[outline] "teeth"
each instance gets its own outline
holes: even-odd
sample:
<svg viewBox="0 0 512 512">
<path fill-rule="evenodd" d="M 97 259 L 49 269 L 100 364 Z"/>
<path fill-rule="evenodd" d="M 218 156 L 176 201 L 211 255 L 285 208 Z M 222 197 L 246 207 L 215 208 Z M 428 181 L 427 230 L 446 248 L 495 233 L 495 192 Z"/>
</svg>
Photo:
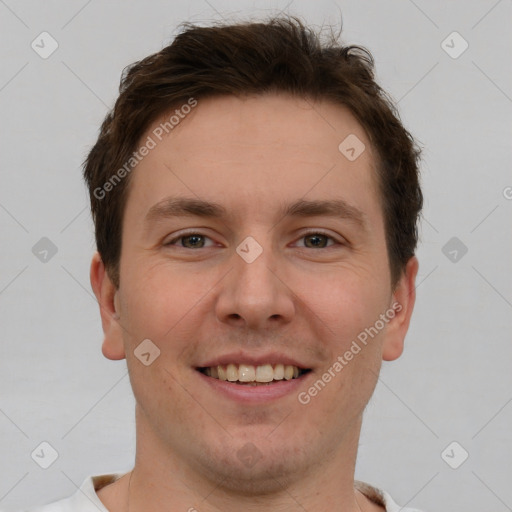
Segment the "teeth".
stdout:
<svg viewBox="0 0 512 512">
<path fill-rule="evenodd" d="M 227 381 L 227 377 L 226 368 L 222 366 L 217 366 L 218 376 L 219 379 L 225 381 Z M 209 369 L 208 367 L 207 370 Z"/>
<path fill-rule="evenodd" d="M 241 364 L 238 369 L 238 380 L 242 382 L 252 382 L 256 380 L 256 372 L 254 366 Z"/>
<path fill-rule="evenodd" d="M 290 380 L 293 378 L 294 372 L 293 366 L 286 365 L 284 368 L 284 377 L 286 380 Z"/>
<path fill-rule="evenodd" d="M 274 372 L 273 367 L 269 364 L 265 364 L 267 365 L 258 366 L 256 367 L 256 371 L 255 380 L 258 382 L 271 382 L 274 378 Z"/>
<path fill-rule="evenodd" d="M 228 364 L 226 370 L 227 380 L 231 382 L 237 381 L 239 377 L 238 375 L 238 371 L 237 367 L 233 364 Z"/>
<path fill-rule="evenodd" d="M 284 378 L 284 365 L 282 364 L 276 364 L 274 368 L 274 380 L 283 380 Z"/>
<path fill-rule="evenodd" d="M 274 365 L 266 364 L 258 366 L 244 364 L 236 365 L 231 363 L 226 366 L 221 365 L 205 368 L 204 371 L 205 375 L 224 381 L 250 383 L 267 383 L 280 380 L 290 380 L 299 377 L 300 371 L 297 366 L 278 364 Z"/>
</svg>

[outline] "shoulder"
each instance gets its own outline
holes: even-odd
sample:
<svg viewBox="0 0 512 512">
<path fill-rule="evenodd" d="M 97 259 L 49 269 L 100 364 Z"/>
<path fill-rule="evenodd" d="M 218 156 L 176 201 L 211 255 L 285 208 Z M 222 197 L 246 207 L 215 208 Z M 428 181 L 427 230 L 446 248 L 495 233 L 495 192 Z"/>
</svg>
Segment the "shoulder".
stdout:
<svg viewBox="0 0 512 512">
<path fill-rule="evenodd" d="M 355 481 L 355 487 L 367 497 L 372 502 L 385 508 L 386 512 L 423 512 L 413 508 L 405 508 L 398 505 L 393 499 L 388 492 L 361 481 Z"/>
<path fill-rule="evenodd" d="M 73 495 L 57 501 L 44 505 L 24 510 L 19 512 L 108 512 L 98 496 L 97 491 L 121 477 L 123 473 L 114 473 L 87 477 L 83 482 L 80 487 Z"/>
</svg>

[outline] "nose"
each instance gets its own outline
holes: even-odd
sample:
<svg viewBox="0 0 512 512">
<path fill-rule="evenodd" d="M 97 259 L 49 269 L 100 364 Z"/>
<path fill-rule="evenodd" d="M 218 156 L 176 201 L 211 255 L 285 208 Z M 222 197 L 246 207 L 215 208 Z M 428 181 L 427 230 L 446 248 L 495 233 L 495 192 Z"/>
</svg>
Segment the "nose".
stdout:
<svg viewBox="0 0 512 512">
<path fill-rule="evenodd" d="M 256 245 L 264 250 L 253 260 L 255 249 L 254 238 L 247 245 L 239 245 L 240 252 L 234 252 L 232 259 L 232 269 L 221 282 L 221 286 L 216 305 L 216 315 L 219 321 L 234 326 L 254 330 L 262 331 L 285 325 L 291 321 L 295 312 L 294 295 L 290 287 L 286 282 L 286 275 L 282 270 L 283 266 L 279 264 L 278 255 L 273 254 L 270 247 Z M 243 249 L 248 249 L 244 254 Z"/>
</svg>

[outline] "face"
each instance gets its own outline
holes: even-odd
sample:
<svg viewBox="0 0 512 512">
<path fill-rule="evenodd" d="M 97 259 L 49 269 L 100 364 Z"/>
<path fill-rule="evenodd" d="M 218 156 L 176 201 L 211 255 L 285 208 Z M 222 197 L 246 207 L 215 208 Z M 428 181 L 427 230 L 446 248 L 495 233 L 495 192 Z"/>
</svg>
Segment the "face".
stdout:
<svg viewBox="0 0 512 512">
<path fill-rule="evenodd" d="M 158 143 L 133 171 L 123 221 L 119 290 L 115 290 L 96 256 L 90 277 L 101 304 L 105 338 L 103 353 L 111 359 L 126 358 L 139 411 L 138 427 L 167 454 L 199 474 L 229 481 L 234 488 L 269 489 L 277 477 L 297 478 L 341 455 L 344 441 L 355 434 L 363 411 L 373 391 L 382 359 L 399 358 L 412 309 L 417 262 L 413 257 L 395 291 L 391 289 L 383 217 L 376 180 L 375 157 L 365 132 L 346 108 L 325 102 L 313 102 L 281 95 L 267 95 L 242 100 L 231 97 L 202 100 L 161 142 L 154 134 L 164 117 L 153 124 L 142 140 L 150 136 Z M 365 150 L 354 160 L 354 152 L 338 148 L 349 135 L 357 154 L 364 144 Z M 118 320 L 109 317 L 115 306 Z"/>
</svg>

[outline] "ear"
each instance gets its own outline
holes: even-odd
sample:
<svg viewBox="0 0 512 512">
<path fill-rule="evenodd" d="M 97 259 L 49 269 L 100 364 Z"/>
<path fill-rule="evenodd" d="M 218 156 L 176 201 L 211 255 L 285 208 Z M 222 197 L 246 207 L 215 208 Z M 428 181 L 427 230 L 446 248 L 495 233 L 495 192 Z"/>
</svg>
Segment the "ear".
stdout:
<svg viewBox="0 0 512 512">
<path fill-rule="evenodd" d="M 125 359 L 125 354 L 122 333 L 122 329 L 119 323 L 120 314 L 118 296 L 118 291 L 113 284 L 110 279 L 100 256 L 96 251 L 91 261 L 90 274 L 90 279 L 92 287 L 100 308 L 100 312 L 104 337 L 102 352 L 106 358 L 114 360 Z"/>
<path fill-rule="evenodd" d="M 394 291 L 390 308 L 394 308 L 395 316 L 389 320 L 386 329 L 383 345 L 383 352 L 382 356 L 383 360 L 390 361 L 397 359 L 402 354 L 404 346 L 404 341 L 409 325 L 416 298 L 415 281 L 419 266 L 418 259 L 414 256 L 409 259 L 403 273 Z"/>
</svg>

